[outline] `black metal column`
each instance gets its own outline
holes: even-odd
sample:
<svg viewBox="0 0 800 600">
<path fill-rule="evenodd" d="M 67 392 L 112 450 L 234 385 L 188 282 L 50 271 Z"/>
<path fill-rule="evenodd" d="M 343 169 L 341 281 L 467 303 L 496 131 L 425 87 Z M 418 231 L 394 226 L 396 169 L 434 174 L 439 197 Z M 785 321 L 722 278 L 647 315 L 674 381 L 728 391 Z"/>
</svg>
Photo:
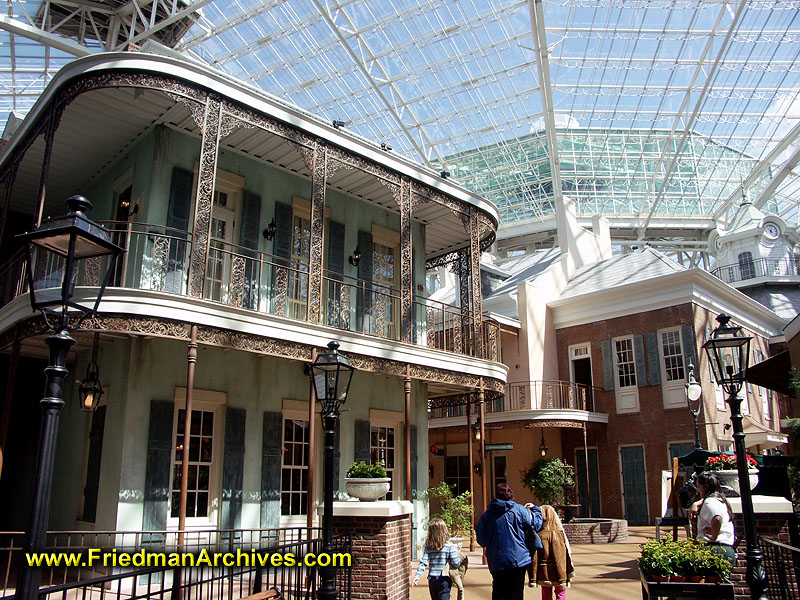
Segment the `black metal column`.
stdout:
<svg viewBox="0 0 800 600">
<path fill-rule="evenodd" d="M 741 414 L 741 405 L 742 399 L 734 395 L 729 395 L 727 401 L 731 409 L 731 420 L 733 428 L 733 436 L 736 455 L 742 509 L 746 541 L 746 580 L 750 588 L 750 596 L 752 600 L 759 600 L 766 599 L 765 591 L 767 587 L 766 573 L 763 566 L 763 556 L 759 546 L 750 486 L 745 443 L 745 435 L 743 431 L 743 418 Z"/>
<path fill-rule="evenodd" d="M 324 478 L 323 531 L 323 552 L 332 555 L 333 551 L 333 494 L 334 484 L 333 480 L 334 470 L 335 431 L 339 420 L 339 414 L 335 412 L 322 414 L 322 421 L 324 433 L 324 465 L 323 474 Z M 320 587 L 317 593 L 318 600 L 337 600 L 339 595 L 335 582 L 335 567 L 330 565 L 320 568 Z"/>
<path fill-rule="evenodd" d="M 42 413 L 38 445 L 38 457 L 34 491 L 29 523 L 24 548 L 22 569 L 15 597 L 20 600 L 33 600 L 37 598 L 41 574 L 41 567 L 28 567 L 24 554 L 43 552 L 45 548 L 54 461 L 60 415 L 64 405 L 63 396 L 64 381 L 68 373 L 66 366 L 68 352 L 75 342 L 64 327 L 44 340 L 50 348 L 50 364 L 44 371 L 47 376 L 45 394 L 41 401 Z"/>
</svg>

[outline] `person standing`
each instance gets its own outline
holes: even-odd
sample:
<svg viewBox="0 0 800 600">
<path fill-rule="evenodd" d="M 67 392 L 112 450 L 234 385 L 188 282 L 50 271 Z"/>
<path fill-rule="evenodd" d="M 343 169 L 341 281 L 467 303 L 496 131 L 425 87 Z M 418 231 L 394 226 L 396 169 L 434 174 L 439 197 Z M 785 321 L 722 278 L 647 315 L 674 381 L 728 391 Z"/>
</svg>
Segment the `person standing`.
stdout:
<svg viewBox="0 0 800 600">
<path fill-rule="evenodd" d="M 542 528 L 542 517 L 540 509 L 532 504 L 521 505 L 513 501 L 513 490 L 509 484 L 501 483 L 496 486 L 496 497 L 490 503 L 476 526 L 477 541 L 485 549 L 489 569 L 492 576 L 492 600 L 523 600 L 525 574 L 532 561 L 532 554 L 542 545 L 535 533 Z M 533 539 L 533 543 L 527 541 Z"/>
<path fill-rule="evenodd" d="M 412 585 L 416 586 L 426 568 L 429 568 L 428 581 L 431 600 L 450 600 L 452 581 L 448 574 L 444 574 L 444 569 L 448 566 L 455 568 L 460 567 L 461 561 L 455 546 L 449 541 L 450 533 L 445 523 L 441 519 L 435 518 L 429 522 L 424 551 L 414 578 Z"/>
<path fill-rule="evenodd" d="M 530 585 L 537 585 L 542 587 L 542 600 L 552 600 L 554 590 L 556 600 L 566 600 L 566 590 L 574 574 L 570 545 L 556 509 L 544 504 L 541 508 L 544 524 L 539 534 L 543 547 L 533 556 L 532 569 L 533 574 Z"/>
</svg>

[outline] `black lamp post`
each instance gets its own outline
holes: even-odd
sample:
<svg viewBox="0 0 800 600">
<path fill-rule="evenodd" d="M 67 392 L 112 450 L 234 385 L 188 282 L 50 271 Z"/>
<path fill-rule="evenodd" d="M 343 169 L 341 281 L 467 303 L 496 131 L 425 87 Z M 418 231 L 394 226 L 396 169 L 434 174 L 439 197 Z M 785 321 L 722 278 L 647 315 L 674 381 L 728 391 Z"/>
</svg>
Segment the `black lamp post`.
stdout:
<svg viewBox="0 0 800 600">
<path fill-rule="evenodd" d="M 702 386 L 696 380 L 694 376 L 694 366 L 689 363 L 687 382 L 685 385 L 687 402 L 688 407 L 693 416 L 694 421 L 695 439 L 695 448 L 700 449 L 701 445 L 699 433 L 698 423 L 697 419 L 700 411 L 701 405 L 700 399 L 702 395 Z"/>
<path fill-rule="evenodd" d="M 753 600 L 766 599 L 765 591 L 767 586 L 766 574 L 763 567 L 763 558 L 759 545 L 749 480 L 748 469 L 741 410 L 741 399 L 738 395 L 742 388 L 749 360 L 749 348 L 752 338 L 745 335 L 741 327 L 729 324 L 730 316 L 721 313 L 717 318 L 719 325 L 714 331 L 711 338 L 703 346 L 707 353 L 717 381 L 727 393 L 727 402 L 730 406 L 742 508 L 747 548 L 746 553 L 746 580 L 750 588 L 750 595 Z"/>
<path fill-rule="evenodd" d="M 311 367 L 317 401 L 321 403 L 321 416 L 324 434 L 324 465 L 323 552 L 330 554 L 333 552 L 333 530 L 332 526 L 333 510 L 333 482 L 335 430 L 338 424 L 340 407 L 346 401 L 354 368 L 351 365 L 347 357 L 338 353 L 339 344 L 332 340 L 328 345 L 328 351 L 317 356 Z M 335 568 L 330 565 L 320 568 L 320 587 L 317 593 L 318 600 L 336 600 L 339 594 L 335 584 Z"/>
<path fill-rule="evenodd" d="M 48 219 L 35 230 L 18 236 L 27 246 L 28 270 L 28 285 L 33 312 L 41 311 L 47 325 L 54 332 L 44 340 L 50 348 L 50 365 L 45 369 L 46 381 L 45 395 L 40 402 L 42 409 L 38 446 L 38 455 L 30 518 L 23 551 L 27 553 L 40 553 L 44 551 L 48 521 L 54 459 L 60 413 L 64 405 L 63 396 L 64 381 L 68 373 L 66 366 L 68 353 L 75 341 L 69 334 L 69 309 L 76 309 L 84 314 L 76 326 L 87 316 L 95 313 L 114 266 L 115 258 L 125 251 L 112 242 L 108 231 L 85 216 L 84 212 L 93 206 L 84 196 L 71 196 L 66 203 L 70 212 L 64 216 Z M 93 306 L 88 306 L 73 298 L 76 281 L 94 267 L 102 257 L 109 257 L 106 273 Z M 37 567 L 28 567 L 25 560 L 17 587 L 16 597 L 21 600 L 32 600 L 38 597 L 41 569 Z"/>
</svg>

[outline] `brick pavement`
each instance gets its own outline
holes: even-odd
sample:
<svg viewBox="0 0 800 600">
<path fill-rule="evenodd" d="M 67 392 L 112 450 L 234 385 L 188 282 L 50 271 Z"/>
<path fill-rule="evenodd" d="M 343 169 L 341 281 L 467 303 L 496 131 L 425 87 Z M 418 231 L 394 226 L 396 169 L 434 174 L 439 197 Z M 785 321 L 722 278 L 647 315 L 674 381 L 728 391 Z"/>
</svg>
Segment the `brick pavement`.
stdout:
<svg viewBox="0 0 800 600">
<path fill-rule="evenodd" d="M 635 561 L 639 554 L 639 546 L 646 538 L 655 536 L 655 530 L 653 526 L 629 527 L 629 539 L 625 542 L 610 544 L 577 544 L 572 546 L 573 559 L 577 575 L 567 593 L 568 600 L 621 600 L 641 598 L 638 570 Z M 469 556 L 470 567 L 465 580 L 465 600 L 491 600 L 491 576 L 487 568 L 480 564 L 480 553 L 474 553 Z M 416 588 L 411 588 L 410 600 L 426 600 L 430 598 L 424 578 Z M 541 596 L 541 590 L 537 588 L 526 588 L 525 597 L 530 600 L 538 600 Z M 418 562 L 413 562 L 411 576 L 415 572 Z M 455 600 L 455 593 L 450 596 Z"/>
</svg>

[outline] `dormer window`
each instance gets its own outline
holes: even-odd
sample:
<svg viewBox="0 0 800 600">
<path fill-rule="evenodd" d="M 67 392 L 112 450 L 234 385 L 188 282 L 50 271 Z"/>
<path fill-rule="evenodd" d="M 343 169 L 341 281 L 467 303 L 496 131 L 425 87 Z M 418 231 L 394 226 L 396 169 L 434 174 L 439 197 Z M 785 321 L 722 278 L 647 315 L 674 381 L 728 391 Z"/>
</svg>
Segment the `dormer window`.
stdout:
<svg viewBox="0 0 800 600">
<path fill-rule="evenodd" d="M 738 255 L 738 260 L 741 278 L 742 280 L 754 278 L 755 276 L 755 267 L 751 252 L 743 252 Z"/>
</svg>

